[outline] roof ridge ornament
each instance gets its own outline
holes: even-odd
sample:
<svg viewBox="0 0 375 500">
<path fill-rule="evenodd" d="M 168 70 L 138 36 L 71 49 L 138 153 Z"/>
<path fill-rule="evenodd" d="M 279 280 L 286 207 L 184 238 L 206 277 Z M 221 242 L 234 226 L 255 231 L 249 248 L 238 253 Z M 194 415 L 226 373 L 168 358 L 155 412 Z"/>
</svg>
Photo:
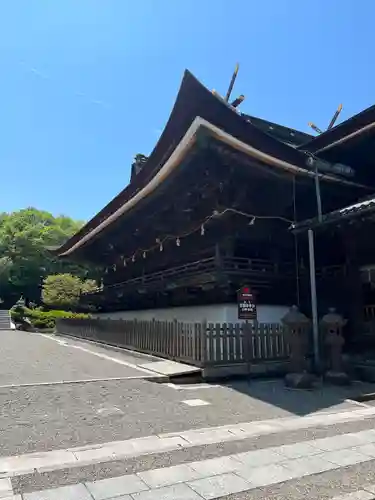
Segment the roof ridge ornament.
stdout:
<svg viewBox="0 0 375 500">
<path fill-rule="evenodd" d="M 342 110 L 343 106 L 344 105 L 340 104 L 339 105 L 332 118 L 326 130 L 327 131 L 333 128 Z M 319 134 L 325 133 L 321 130 L 321 129 L 316 126 L 313 122 L 309 122 L 308 125 L 311 128 L 316 132 Z"/>
</svg>

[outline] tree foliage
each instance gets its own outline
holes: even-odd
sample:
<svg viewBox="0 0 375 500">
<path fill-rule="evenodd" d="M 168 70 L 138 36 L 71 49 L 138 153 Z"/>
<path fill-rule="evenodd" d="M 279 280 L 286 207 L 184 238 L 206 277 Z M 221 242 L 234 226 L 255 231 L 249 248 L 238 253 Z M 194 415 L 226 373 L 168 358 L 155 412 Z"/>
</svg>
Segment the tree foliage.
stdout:
<svg viewBox="0 0 375 500">
<path fill-rule="evenodd" d="M 88 277 L 89 273 L 88 269 L 82 266 L 59 259 L 52 254 L 49 248 L 59 246 L 82 227 L 82 222 L 63 216 L 54 217 L 50 213 L 32 208 L 28 208 L 12 213 L 0 213 L 0 296 L 8 307 L 14 304 L 21 295 L 28 301 L 40 302 L 42 280 L 50 274 L 69 273 L 82 277 Z"/>
<path fill-rule="evenodd" d="M 68 273 L 60 274 L 47 276 L 44 281 L 42 291 L 42 295 L 43 303 L 48 306 L 66 308 L 73 308 L 78 305 L 81 292 L 88 292 L 93 291 L 97 288 L 97 284 L 95 280 L 87 279 L 89 280 L 83 280 L 78 277 Z"/>
</svg>

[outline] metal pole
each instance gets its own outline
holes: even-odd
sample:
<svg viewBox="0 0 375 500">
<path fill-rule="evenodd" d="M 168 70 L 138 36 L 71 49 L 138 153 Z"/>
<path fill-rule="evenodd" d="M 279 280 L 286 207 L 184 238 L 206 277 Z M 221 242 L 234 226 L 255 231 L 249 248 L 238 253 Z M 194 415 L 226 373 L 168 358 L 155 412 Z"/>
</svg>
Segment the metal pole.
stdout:
<svg viewBox="0 0 375 500">
<path fill-rule="evenodd" d="M 319 369 L 320 364 L 319 347 L 319 332 L 318 321 L 317 302 L 316 285 L 315 264 L 314 241 L 314 237 L 312 229 L 308 229 L 309 256 L 310 277 L 311 299 L 311 303 L 313 326 L 313 336 L 314 358 L 315 369 Z"/>
<path fill-rule="evenodd" d="M 322 222 L 322 205 L 321 198 L 320 185 L 320 181 L 317 167 L 315 164 L 315 183 L 316 195 L 317 203 L 318 219 L 319 223 Z"/>
</svg>

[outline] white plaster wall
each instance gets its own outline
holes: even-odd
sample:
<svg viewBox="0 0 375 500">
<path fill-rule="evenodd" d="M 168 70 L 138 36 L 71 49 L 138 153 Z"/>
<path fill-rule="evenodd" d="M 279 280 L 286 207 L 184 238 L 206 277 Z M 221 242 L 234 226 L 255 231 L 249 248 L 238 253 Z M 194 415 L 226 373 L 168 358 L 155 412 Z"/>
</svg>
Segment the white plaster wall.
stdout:
<svg viewBox="0 0 375 500">
<path fill-rule="evenodd" d="M 195 322 L 199 322 L 206 319 L 209 322 L 225 322 L 226 320 L 225 314 L 226 312 L 225 306 L 221 304 L 215 304 L 213 305 L 178 307 L 157 309 L 153 309 L 133 311 L 121 311 L 109 313 L 103 313 L 97 316 L 103 318 L 120 319 L 127 319 L 150 320 L 154 319 L 160 321 L 177 319 L 178 321 Z"/>
<path fill-rule="evenodd" d="M 212 304 L 214 305 L 191 306 L 133 311 L 121 311 L 109 313 L 102 313 L 95 316 L 100 318 L 121 319 L 153 320 L 152 319 L 163 321 L 166 320 L 170 321 L 176 319 L 179 321 L 194 322 L 198 322 L 206 320 L 208 322 L 223 322 L 234 323 L 238 322 L 237 313 L 237 304 Z M 282 318 L 289 309 L 287 306 L 267 305 L 258 305 L 258 321 L 262 323 L 280 323 Z"/>
</svg>

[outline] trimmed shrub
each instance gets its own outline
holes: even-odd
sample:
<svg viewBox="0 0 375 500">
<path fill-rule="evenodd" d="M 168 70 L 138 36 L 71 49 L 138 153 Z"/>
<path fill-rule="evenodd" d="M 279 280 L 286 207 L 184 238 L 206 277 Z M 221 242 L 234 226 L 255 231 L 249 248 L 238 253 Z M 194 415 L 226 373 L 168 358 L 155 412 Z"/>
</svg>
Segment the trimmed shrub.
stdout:
<svg viewBox="0 0 375 500">
<path fill-rule="evenodd" d="M 31 309 L 24 306 L 17 305 L 12 308 L 10 312 L 12 320 L 17 324 L 28 323 L 33 327 L 39 329 L 54 329 L 56 320 L 62 318 L 69 318 L 86 319 L 90 317 L 89 314 L 58 310 L 54 310 L 46 311 L 41 308 L 37 308 Z"/>
</svg>

